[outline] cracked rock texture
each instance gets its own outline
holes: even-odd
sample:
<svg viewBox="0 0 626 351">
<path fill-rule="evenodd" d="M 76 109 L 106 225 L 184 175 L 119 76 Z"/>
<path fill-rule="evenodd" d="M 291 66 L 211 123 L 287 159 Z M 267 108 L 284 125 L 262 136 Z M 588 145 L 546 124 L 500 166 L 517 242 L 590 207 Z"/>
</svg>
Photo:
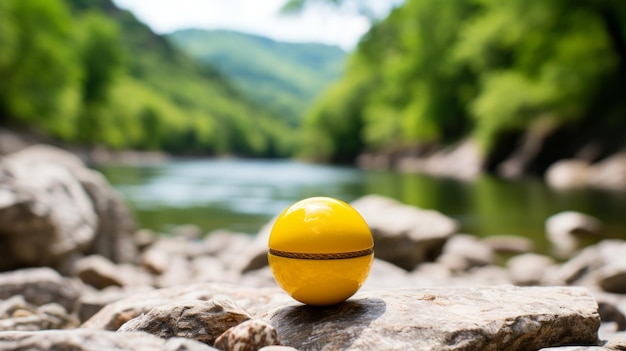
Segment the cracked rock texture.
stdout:
<svg viewBox="0 0 626 351">
<path fill-rule="evenodd" d="M 279 308 L 268 315 L 268 320 L 277 330 L 283 344 L 301 350 L 468 350 L 509 350 L 536 350 L 547 347 L 571 344 L 580 345 L 594 345 L 597 341 L 597 330 L 600 324 L 596 302 L 584 288 L 546 287 L 523 288 L 510 286 L 501 287 L 404 289 L 360 294 L 345 303 L 325 308 L 316 308 L 300 305 Z"/>
</svg>

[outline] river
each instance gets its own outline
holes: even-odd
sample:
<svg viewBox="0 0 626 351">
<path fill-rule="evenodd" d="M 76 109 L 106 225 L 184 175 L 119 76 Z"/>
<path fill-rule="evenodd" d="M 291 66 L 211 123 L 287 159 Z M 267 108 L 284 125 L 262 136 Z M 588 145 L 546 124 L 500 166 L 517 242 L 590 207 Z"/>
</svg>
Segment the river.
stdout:
<svg viewBox="0 0 626 351">
<path fill-rule="evenodd" d="M 544 231 L 545 218 L 564 210 L 575 210 L 598 217 L 605 223 L 607 236 L 626 238 L 626 194 L 593 190 L 557 191 L 546 187 L 544 183 L 535 179 L 511 182 L 484 175 L 471 183 L 386 171 L 359 170 L 354 168 L 311 164 L 282 160 L 196 159 L 192 160 L 177 160 L 156 165 L 142 166 L 108 166 L 100 169 L 114 186 L 119 190 L 134 211 L 141 226 L 165 233 L 170 232 L 175 225 L 196 224 L 206 232 L 222 228 L 245 233 L 256 233 L 264 224 L 292 203 L 309 196 L 330 196 L 349 202 L 367 194 L 380 194 L 423 208 L 437 210 L 459 221 L 463 232 L 484 236 L 500 234 L 520 235 L 532 238 L 541 247 L 545 246 Z"/>
</svg>

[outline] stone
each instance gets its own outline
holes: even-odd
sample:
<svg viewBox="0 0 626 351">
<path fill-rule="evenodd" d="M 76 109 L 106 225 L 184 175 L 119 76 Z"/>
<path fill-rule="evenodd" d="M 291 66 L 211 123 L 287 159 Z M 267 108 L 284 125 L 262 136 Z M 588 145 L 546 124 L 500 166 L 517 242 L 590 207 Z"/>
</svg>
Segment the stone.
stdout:
<svg viewBox="0 0 626 351">
<path fill-rule="evenodd" d="M 532 239 L 520 236 L 512 235 L 493 235 L 482 239 L 482 243 L 491 249 L 495 254 L 520 254 L 532 252 L 534 249 L 534 243 Z"/>
<path fill-rule="evenodd" d="M 235 286 L 222 283 L 199 283 L 181 286 L 159 289 L 121 299 L 107 305 L 81 325 L 82 328 L 97 329 L 118 330 L 120 326 L 128 321 L 145 313 L 156 307 L 170 304 L 180 301 L 195 300 L 206 301 L 221 297 L 227 297 L 239 305 L 253 317 L 257 316 L 274 307 L 293 301 L 288 295 L 278 288 L 260 288 Z"/>
<path fill-rule="evenodd" d="M 78 260 L 75 265 L 76 274 L 83 282 L 92 286 L 98 289 L 103 289 L 110 286 L 123 286 L 124 283 L 114 264 L 103 256 L 97 255 L 91 255 Z"/>
<path fill-rule="evenodd" d="M 156 278 L 156 285 L 161 288 L 166 287 L 170 287 L 189 283 L 193 280 L 192 271 L 189 259 L 182 255 L 171 255 L 166 270 L 161 275 Z"/>
<path fill-rule="evenodd" d="M 216 299 L 206 301 L 192 300 L 180 301 L 165 305 L 155 307 L 146 313 L 131 319 L 119 327 L 118 332 L 134 332 L 138 331 L 145 332 L 164 338 L 181 337 L 192 339 L 211 345 L 215 342 L 216 338 L 230 328 L 252 318 L 243 309 L 228 299 Z"/>
<path fill-rule="evenodd" d="M 202 229 L 196 225 L 192 224 L 183 225 L 177 226 L 173 229 L 172 233 L 174 237 L 179 237 L 191 240 L 199 239 L 202 235 Z"/>
<path fill-rule="evenodd" d="M 495 256 L 492 250 L 480 240 L 474 236 L 457 234 L 451 237 L 444 246 L 442 254 L 438 257 L 437 262 L 444 264 L 453 272 L 466 271 L 472 268 L 492 264 L 495 260 Z"/>
<path fill-rule="evenodd" d="M 626 241 L 614 239 L 600 241 L 598 244 L 587 247 L 582 250 L 574 257 L 560 265 L 553 267 L 545 272 L 542 285 L 581 285 L 600 288 L 604 287 L 611 290 L 622 291 L 623 284 L 620 280 L 620 271 L 626 267 Z"/>
<path fill-rule="evenodd" d="M 22 350 L 37 351 L 60 350 L 84 351 L 99 350 L 138 351 L 215 351 L 216 349 L 196 341 L 182 338 L 163 339 L 146 333 L 118 333 L 110 331 L 96 330 L 75 329 L 70 330 L 26 331 L 0 331 L 0 350 Z"/>
<path fill-rule="evenodd" d="M 601 189 L 622 191 L 626 189 L 626 150 L 623 150 L 595 164 L 593 168 L 593 173 L 590 180 L 590 185 Z"/>
<path fill-rule="evenodd" d="M 555 162 L 548 168 L 545 174 L 545 179 L 548 185 L 557 189 L 569 189 L 587 187 L 590 181 L 592 173 L 590 164 L 586 161 L 573 159 L 566 159 Z"/>
<path fill-rule="evenodd" d="M 370 289 L 368 290 L 393 288 L 410 287 L 415 285 L 415 284 L 410 274 L 405 270 L 386 261 L 374 258 L 374 260 L 368 277 L 362 287 L 363 290 Z"/>
<path fill-rule="evenodd" d="M 266 320 L 275 327 L 283 345 L 303 350 L 313 349 L 338 350 L 503 350 L 530 350 L 563 345 L 595 345 L 600 321 L 596 303 L 584 287 L 528 287 L 498 286 L 494 287 L 451 287 L 389 290 L 374 292 L 362 292 L 342 304 L 324 308 L 316 308 L 303 305 L 282 306 L 267 314 Z"/>
<path fill-rule="evenodd" d="M 597 218 L 574 211 L 565 211 L 554 215 L 548 218 L 545 223 L 546 235 L 553 248 L 555 255 L 562 258 L 570 257 L 580 246 L 583 240 L 595 237 L 599 237 L 602 233 L 603 225 Z"/>
<path fill-rule="evenodd" d="M 132 262 L 136 257 L 136 248 L 132 238 L 134 230 L 134 220 L 131 212 L 101 174 L 88 168 L 74 155 L 61 149 L 44 145 L 35 145 L 5 157 L 0 164 L 0 249 L 0 271 L 28 266 L 54 266 L 61 270 L 70 270 L 73 256 L 85 254 L 100 254 L 115 262 Z"/>
<path fill-rule="evenodd" d="M 508 260 L 506 266 L 509 272 L 513 284 L 526 286 L 539 285 L 543 279 L 544 272 L 550 267 L 556 264 L 555 260 L 550 257 L 532 253 L 521 254 L 523 255 L 514 256 Z"/>
<path fill-rule="evenodd" d="M 271 345 L 273 346 L 266 346 L 258 350 L 261 351 L 299 351 L 296 349 L 291 347 L 285 346 L 275 345 Z"/>
<path fill-rule="evenodd" d="M 397 162 L 396 169 L 403 172 L 429 174 L 435 176 L 457 179 L 467 181 L 475 179 L 482 172 L 484 163 L 484 157 L 480 151 L 476 142 L 470 139 L 465 139 L 458 143 L 448 147 L 443 148 L 427 155 L 423 155 L 419 157 L 402 157 Z"/>
<path fill-rule="evenodd" d="M 608 351 L 615 350 L 599 346 L 564 346 L 562 347 L 556 347 L 542 348 L 538 351 Z"/>
<path fill-rule="evenodd" d="M 153 287 L 143 286 L 136 287 L 110 287 L 102 290 L 90 289 L 85 289 L 82 293 L 79 299 L 78 316 L 81 322 L 85 322 L 107 305 L 125 298 L 128 298 L 135 295 L 139 296 L 153 290 Z"/>
<path fill-rule="evenodd" d="M 623 333 L 618 333 L 614 334 L 606 340 L 605 341 L 602 346 L 610 350 L 622 350 L 620 351 L 626 350 L 626 333 L 622 332 Z"/>
<path fill-rule="evenodd" d="M 259 320 L 249 320 L 230 328 L 217 338 L 214 345 L 218 349 L 226 351 L 256 351 L 266 346 L 275 345 L 279 345 L 279 339 L 276 331 L 274 327 L 263 321 Z"/>
<path fill-rule="evenodd" d="M 606 265 L 598 270 L 597 274 L 598 284 L 604 291 L 619 294 L 626 294 L 626 260 L 620 260 L 619 264 L 614 264 Z"/>
<path fill-rule="evenodd" d="M 21 294 L 0 302 L 0 331 L 6 331 L 13 330 L 30 331 L 52 329 L 61 329 L 77 327 L 78 323 L 75 317 L 71 316 L 63 307 L 55 303 L 51 303 L 40 306 L 36 306 L 25 301 Z"/>
<path fill-rule="evenodd" d="M 619 308 L 612 303 L 599 300 L 601 299 L 595 298 L 598 302 L 598 309 L 599 313 L 602 323 L 615 323 L 615 331 L 621 331 L 626 330 L 626 317 L 619 309 Z"/>
<path fill-rule="evenodd" d="M 240 275 L 226 268 L 224 263 L 218 258 L 210 256 L 201 256 L 193 258 L 190 264 L 193 274 L 193 282 L 226 282 L 233 283 L 240 280 Z"/>
<path fill-rule="evenodd" d="M 362 215 L 369 226 L 374 238 L 376 257 L 392 263 L 409 271 L 414 269 L 419 263 L 435 261 L 440 254 L 445 243 L 457 230 L 458 226 L 455 221 L 434 210 L 425 210 L 402 204 L 392 199 L 376 195 L 368 195 L 355 200 L 351 205 Z"/>
<path fill-rule="evenodd" d="M 30 268 L 12 271 L 5 273 L 0 273 L 0 299 L 7 299 L 13 296 L 18 295 L 23 296 L 25 301 L 34 305 L 39 306 L 54 302 L 59 304 L 69 312 L 74 311 L 81 293 L 81 284 L 71 279 L 62 277 L 55 271 L 49 268 L 41 267 L 43 268 Z"/>
<path fill-rule="evenodd" d="M 85 251 L 95 238 L 98 219 L 90 199 L 79 182 L 69 170 L 58 164 L 26 162 L 14 154 L 4 159 L 0 164 L 0 271 L 30 266 L 60 266 L 73 255 Z"/>
</svg>

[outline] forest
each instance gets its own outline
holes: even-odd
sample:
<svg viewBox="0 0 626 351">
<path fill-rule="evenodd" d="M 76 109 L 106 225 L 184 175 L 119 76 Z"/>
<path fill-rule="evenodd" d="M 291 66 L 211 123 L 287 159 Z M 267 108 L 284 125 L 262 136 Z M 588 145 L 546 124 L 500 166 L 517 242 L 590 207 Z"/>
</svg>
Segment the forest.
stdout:
<svg viewBox="0 0 626 351">
<path fill-rule="evenodd" d="M 2 0 L 0 7 L 0 125 L 31 130 L 60 140 L 89 146 L 100 145 L 115 149 L 161 150 L 181 154 L 262 156 L 271 157 L 290 155 L 295 139 L 292 129 L 284 120 L 253 102 L 235 88 L 214 68 L 201 64 L 180 52 L 164 38 L 155 34 L 130 13 L 116 8 L 110 0 Z"/>
<path fill-rule="evenodd" d="M 180 154 L 217 155 L 225 154 L 252 157 L 301 157 L 328 162 L 351 163 L 363 152 L 399 152 L 425 145 L 447 145 L 466 138 L 476 139 L 484 153 L 495 157 L 521 136 L 530 133 L 553 135 L 559 150 L 553 157 L 571 157 L 587 144 L 601 145 L 592 157 L 600 157 L 626 145 L 626 2 L 621 0 L 539 1 L 517 0 L 408 0 L 374 24 L 347 59 L 342 76 L 298 116 L 291 116 L 298 108 L 279 109 L 257 97 L 249 96 L 214 66 L 193 59 L 163 37 L 154 34 L 128 12 L 116 8 L 110 0 L 2 0 L 0 4 L 0 126 L 30 129 L 62 140 L 88 145 L 102 145 L 115 149 L 163 150 Z M 302 7 L 307 1 L 290 1 L 289 7 Z"/>
<path fill-rule="evenodd" d="M 394 152 L 411 149 L 417 145 L 448 144 L 467 137 L 475 139 L 486 155 L 496 155 L 520 134 L 535 133 L 559 136 L 554 157 L 570 157 L 591 141 L 601 145 L 596 157 L 623 145 L 626 122 L 626 30 L 626 2 L 618 0 L 544 1 L 512 0 L 408 0 L 385 19 L 375 24 L 358 45 L 341 80 L 331 87 L 307 114 L 304 121 L 304 152 L 316 158 L 348 163 L 364 150 Z"/>
</svg>

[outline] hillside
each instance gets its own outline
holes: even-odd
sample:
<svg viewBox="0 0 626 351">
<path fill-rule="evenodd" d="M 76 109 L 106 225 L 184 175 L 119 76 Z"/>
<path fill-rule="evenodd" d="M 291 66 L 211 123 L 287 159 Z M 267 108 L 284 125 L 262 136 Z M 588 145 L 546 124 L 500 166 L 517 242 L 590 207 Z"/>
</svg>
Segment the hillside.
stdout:
<svg viewBox="0 0 626 351">
<path fill-rule="evenodd" d="M 375 25 L 362 39 L 347 65 L 346 74 L 319 99 L 305 119 L 305 153 L 318 159 L 352 162 L 362 151 L 415 154 L 429 146 L 454 143 L 467 137 L 476 140 L 489 160 L 489 169 L 509 158 L 515 158 L 517 145 L 527 145 L 534 155 L 524 155 L 527 171 L 541 173 L 552 163 L 561 158 L 584 158 L 590 161 L 598 160 L 625 145 L 626 103 L 623 93 L 626 87 L 626 1 L 568 1 L 486 0 L 477 2 L 468 0 L 408 0 Z"/>
<path fill-rule="evenodd" d="M 111 148 L 164 150 L 178 153 L 211 154 L 233 154 L 247 156 L 286 156 L 292 151 L 291 130 L 267 110 L 252 102 L 215 69 L 208 65 L 199 63 L 137 20 L 130 12 L 119 9 L 109 0 L 39 0 L 33 1 L 7 0 L 0 3 L 0 45 L 4 48 L 0 63 L 0 126 L 33 129 L 62 140 L 90 145 L 103 145 Z"/>
<path fill-rule="evenodd" d="M 216 67 L 238 87 L 256 102 L 269 108 L 286 119 L 293 125 L 298 124 L 303 112 L 319 94 L 341 75 L 346 54 L 339 47 L 313 43 L 286 43 L 259 36 L 226 30 L 205 30 L 189 29 L 172 33 L 167 37 L 179 48 L 201 61 Z"/>
</svg>

